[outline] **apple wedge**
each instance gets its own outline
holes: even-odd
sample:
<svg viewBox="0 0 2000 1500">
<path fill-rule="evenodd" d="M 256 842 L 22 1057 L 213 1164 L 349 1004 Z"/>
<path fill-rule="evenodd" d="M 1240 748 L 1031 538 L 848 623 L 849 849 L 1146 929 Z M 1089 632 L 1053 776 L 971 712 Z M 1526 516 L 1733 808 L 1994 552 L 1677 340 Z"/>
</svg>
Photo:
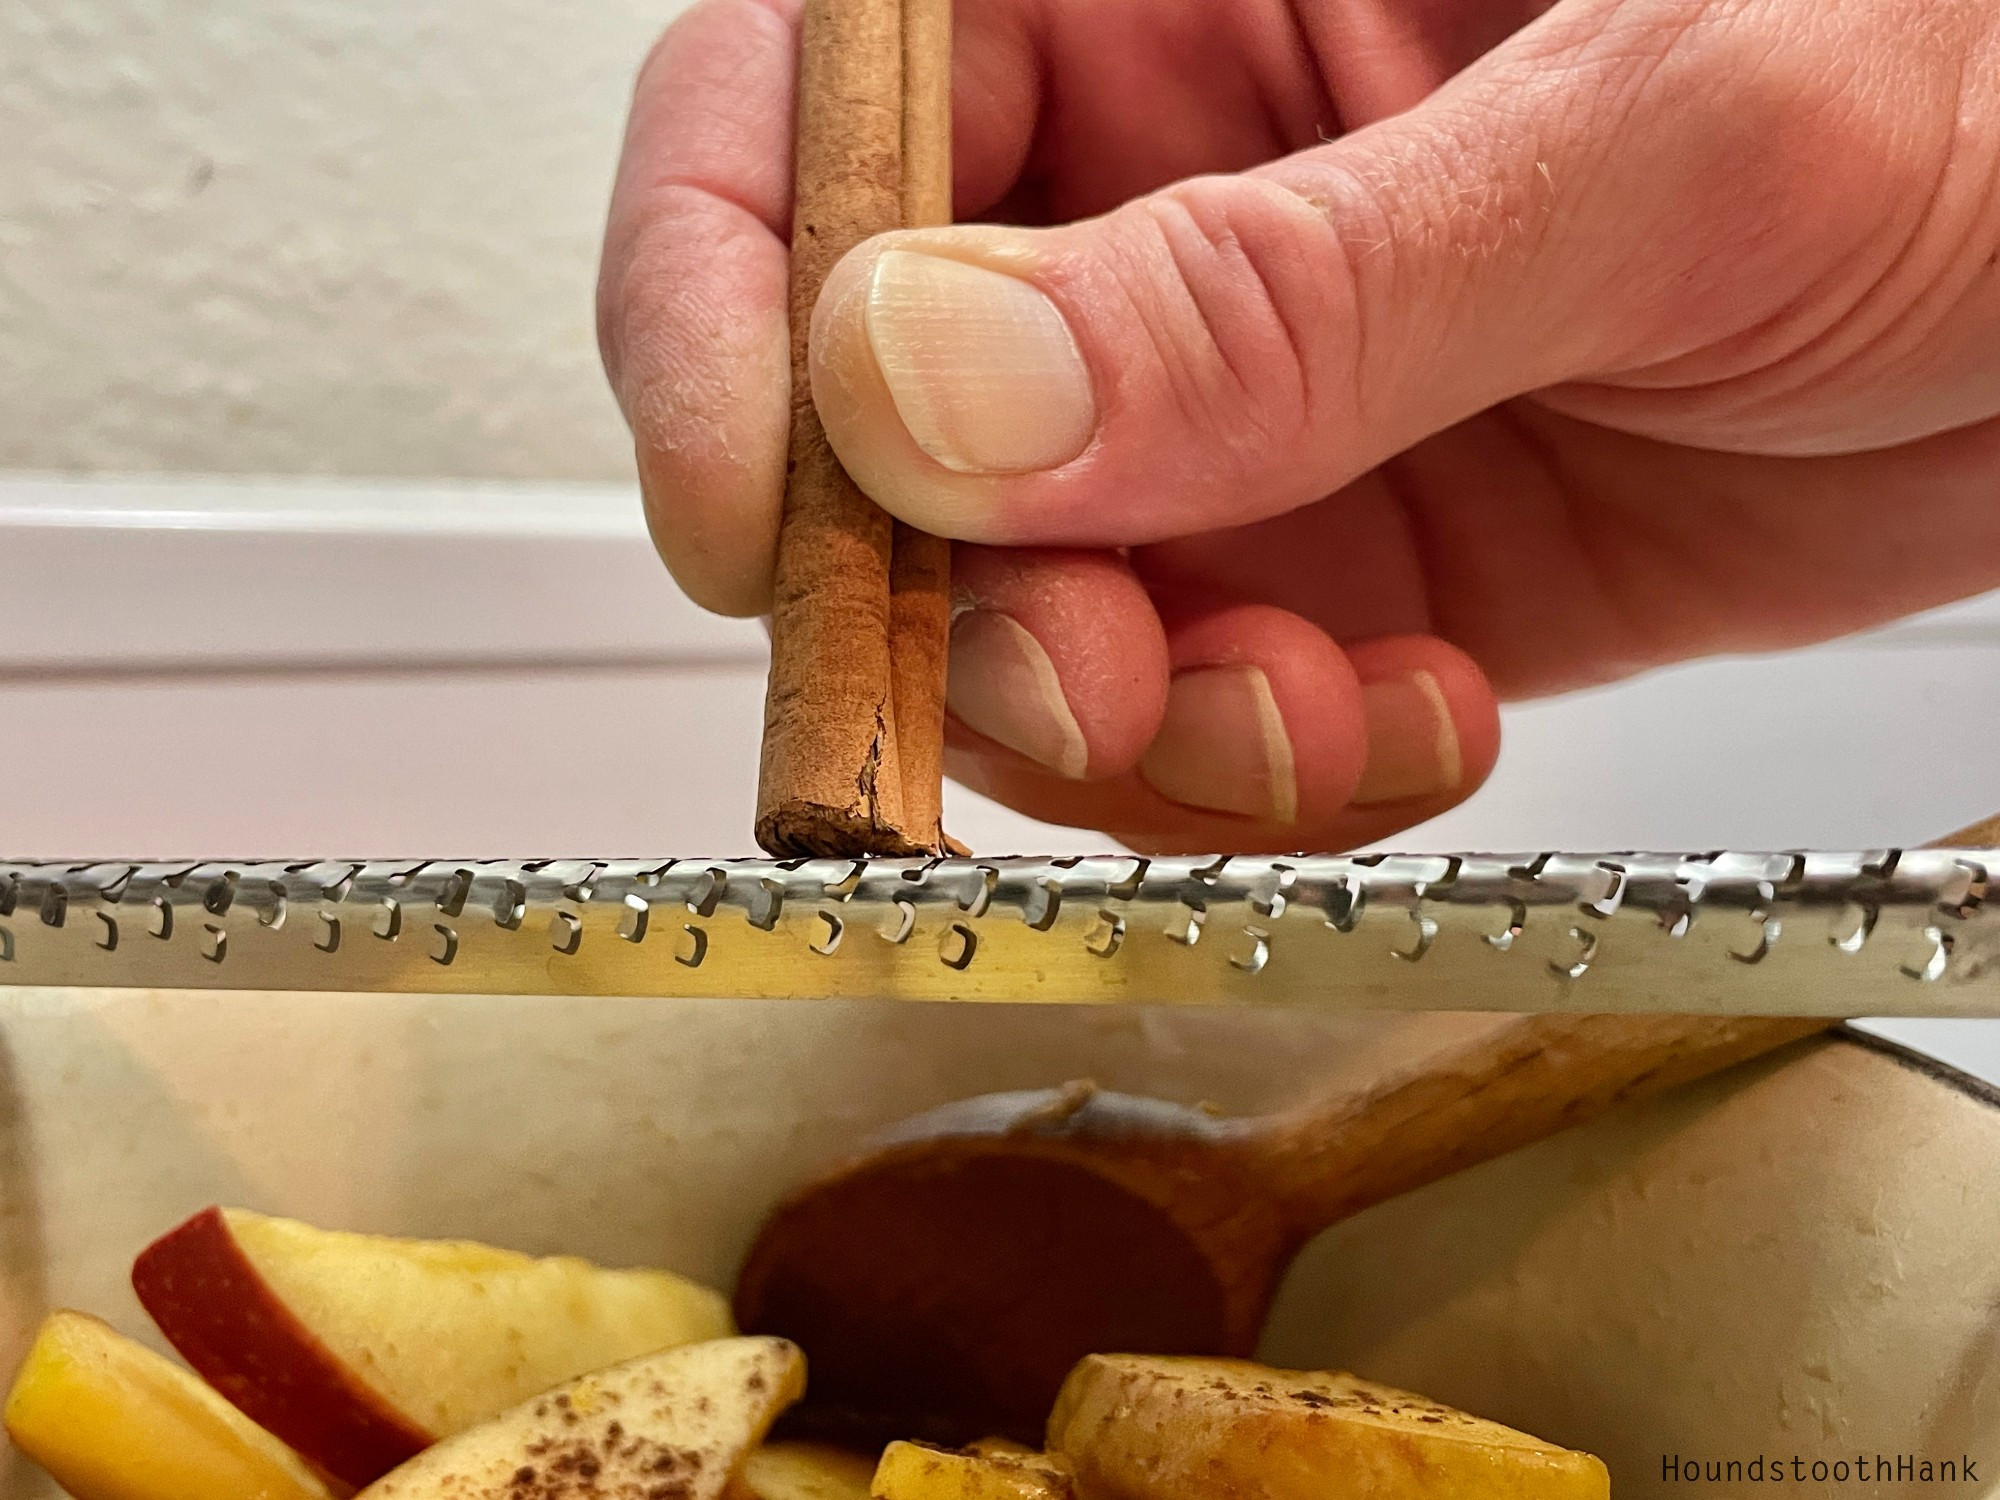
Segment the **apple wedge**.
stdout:
<svg viewBox="0 0 2000 1500">
<path fill-rule="evenodd" d="M 1437 1500 L 1609 1500 L 1606 1466 L 1594 1457 L 1345 1373 L 1281 1371 L 1237 1360 L 1094 1355 L 1078 1363 L 1061 1390 L 1049 1423 L 1049 1447 L 1070 1460 L 1080 1489 L 1095 1500 L 1210 1500 L 1219 1495 L 1254 1495 L 1266 1500 Z"/>
<path fill-rule="evenodd" d="M 654 1500 L 725 1500 L 749 1454 L 781 1411 L 803 1393 L 806 1362 L 797 1347 L 782 1339 L 750 1336 L 685 1346 L 581 1377 L 435 1446 L 361 1492 L 365 1500 L 549 1500 L 570 1496 Z"/>
<path fill-rule="evenodd" d="M 7 1399 L 3 1423 L 16 1448 L 40 1464 L 75 1500 L 330 1500 L 328 1489 L 295 1454 L 188 1372 L 88 1315 L 59 1310 L 44 1321 Z"/>
<path fill-rule="evenodd" d="M 752 1500 L 868 1500 L 868 1481 L 875 1476 L 875 1465 L 856 1453 L 822 1443 L 769 1443 L 745 1458 L 737 1495 Z"/>
<path fill-rule="evenodd" d="M 154 1243 L 135 1262 L 132 1285 L 173 1347 L 218 1391 L 320 1468 L 351 1485 L 365 1485 L 441 1438 L 463 1431 L 579 1374 L 679 1345 L 723 1336 L 734 1330 L 722 1296 L 668 1272 L 607 1270 L 573 1258 L 538 1259 L 473 1243 L 407 1241 L 336 1232 L 238 1210 L 209 1209 Z"/>
<path fill-rule="evenodd" d="M 991 1438 L 957 1451 L 915 1442 L 894 1442 L 886 1448 L 870 1485 L 874 1500 L 1071 1500 L 1075 1490 L 1069 1467 L 1062 1459 Z"/>
</svg>

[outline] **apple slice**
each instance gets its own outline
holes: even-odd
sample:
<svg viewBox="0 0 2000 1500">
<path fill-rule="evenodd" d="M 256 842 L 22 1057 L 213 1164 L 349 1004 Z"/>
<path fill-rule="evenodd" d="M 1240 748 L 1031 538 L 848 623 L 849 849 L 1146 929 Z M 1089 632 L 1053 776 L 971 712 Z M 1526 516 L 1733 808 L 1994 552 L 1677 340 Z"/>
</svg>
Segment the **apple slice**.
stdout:
<svg viewBox="0 0 2000 1500">
<path fill-rule="evenodd" d="M 805 1361 L 797 1346 L 778 1338 L 748 1336 L 685 1346 L 581 1377 L 428 1450 L 367 1488 L 358 1500 L 555 1500 L 565 1496 L 626 1497 L 641 1500 L 724 1500 L 751 1451 L 780 1412 L 804 1392 Z"/>
<path fill-rule="evenodd" d="M 144 1306 L 176 1349 L 217 1390 L 319 1467 L 352 1485 L 367 1484 L 439 1439 L 464 1430 L 583 1372 L 734 1331 L 725 1300 L 716 1292 L 665 1272 L 607 1270 L 573 1258 L 538 1259 L 473 1243 L 405 1241 L 323 1230 L 239 1210 L 209 1209 L 146 1248 L 134 1265 L 133 1284 Z"/>
<path fill-rule="evenodd" d="M 758 1447 L 746 1458 L 740 1478 L 740 1494 L 752 1500 L 868 1500 L 875 1463 L 846 1449 L 810 1442 L 790 1441 Z"/>
<path fill-rule="evenodd" d="M 885 1450 L 870 1486 L 874 1500 L 1072 1500 L 1075 1490 L 1070 1470 L 1064 1460 L 1002 1440 L 988 1439 L 956 1451 L 915 1442 L 893 1442 Z"/>
<path fill-rule="evenodd" d="M 1048 1457 L 1026 1445 L 1005 1437 L 991 1436 L 972 1441 L 962 1450 L 969 1454 L 985 1456 Z"/>
<path fill-rule="evenodd" d="M 3 1423 L 16 1448 L 40 1464 L 76 1500 L 330 1500 L 328 1489 L 295 1454 L 187 1371 L 81 1312 L 57 1311 L 44 1321 L 7 1399 Z"/>
<path fill-rule="evenodd" d="M 1096 1500 L 1212 1500 L 1215 1496 L 1254 1495 L 1263 1500 L 1433 1500 L 1609 1500 L 1607 1469 L 1599 1459 L 1347 1373 L 1282 1371 L 1239 1360 L 1116 1355 L 1086 1357 L 1066 1379 L 1049 1421 L 1049 1447 L 1071 1461 L 1079 1489 Z"/>
</svg>

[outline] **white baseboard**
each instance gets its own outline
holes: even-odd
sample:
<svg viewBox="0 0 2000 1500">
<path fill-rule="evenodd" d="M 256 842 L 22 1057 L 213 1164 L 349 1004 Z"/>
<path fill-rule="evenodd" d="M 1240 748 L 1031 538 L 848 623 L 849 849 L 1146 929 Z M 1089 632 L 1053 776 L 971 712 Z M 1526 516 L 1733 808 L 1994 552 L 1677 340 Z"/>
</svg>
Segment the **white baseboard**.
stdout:
<svg viewBox="0 0 2000 1500">
<path fill-rule="evenodd" d="M 757 623 L 719 619 L 696 608 L 676 589 L 651 547 L 634 490 L 606 485 L 171 477 L 91 478 L 0 473 L 0 597 L 8 601 L 0 674 L 50 673 L 599 663 L 712 665 L 760 663 L 767 653 Z"/>
<path fill-rule="evenodd" d="M 295 476 L 78 476 L 0 472 L 0 597 L 8 601 L 0 674 L 566 664 L 741 666 L 765 660 L 765 636 L 757 623 L 719 619 L 693 606 L 674 586 L 651 547 L 635 490 L 623 485 L 336 479 Z M 2000 592 L 1855 638 L 1850 644 L 1902 648 L 2000 643 Z"/>
</svg>

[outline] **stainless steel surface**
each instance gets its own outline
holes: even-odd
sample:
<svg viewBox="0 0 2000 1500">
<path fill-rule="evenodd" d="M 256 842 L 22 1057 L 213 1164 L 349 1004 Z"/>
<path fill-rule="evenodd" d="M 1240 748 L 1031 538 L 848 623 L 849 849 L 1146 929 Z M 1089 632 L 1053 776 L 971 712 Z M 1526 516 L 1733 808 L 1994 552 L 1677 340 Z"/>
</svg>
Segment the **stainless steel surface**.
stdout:
<svg viewBox="0 0 2000 1500">
<path fill-rule="evenodd" d="M 2000 1015 L 2000 917 L 1986 900 L 1988 849 L 1789 853 L 1446 855 L 845 861 L 594 860 L 0 863 L 0 985 L 1016 1001 L 1292 1004 L 1409 1010 L 1659 1011 L 1845 1015 Z"/>
</svg>

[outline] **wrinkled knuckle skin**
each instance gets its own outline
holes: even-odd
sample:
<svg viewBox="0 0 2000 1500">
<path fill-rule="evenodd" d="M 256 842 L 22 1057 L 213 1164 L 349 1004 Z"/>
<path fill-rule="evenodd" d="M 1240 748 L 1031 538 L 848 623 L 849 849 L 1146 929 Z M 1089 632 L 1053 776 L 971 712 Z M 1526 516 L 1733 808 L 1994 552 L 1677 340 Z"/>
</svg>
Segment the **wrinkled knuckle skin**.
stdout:
<svg viewBox="0 0 2000 1500">
<path fill-rule="evenodd" d="M 1578 11 L 1600 23 L 1553 31 L 1557 59 L 1576 86 L 1572 110 L 1597 129 L 1570 131 L 1584 146 L 1570 169 L 1621 193 L 1619 249 L 1600 249 L 1594 285 L 1628 291 L 1621 346 L 1605 351 L 1594 378 L 1667 393 L 1620 406 L 1621 419 L 1656 435 L 1769 452 L 1809 453 L 1878 445 L 1991 415 L 1992 399 L 1967 391 L 1957 329 L 1982 320 L 1976 285 L 2000 220 L 2000 91 L 1994 6 L 1957 0 L 1904 8 L 1874 0 L 1832 0 L 1804 6 L 1736 1 L 1714 8 L 1665 3 L 1643 24 L 1599 3 Z M 1891 414 L 1898 393 L 1912 414 Z"/>
<path fill-rule="evenodd" d="M 1196 179 L 1140 202 L 1118 224 L 1114 270 L 1143 332 L 1148 354 L 1178 420 L 1245 458 L 1293 447 L 1312 420 L 1317 392 L 1325 377 L 1329 308 L 1325 271 L 1331 237 L 1323 218 L 1283 188 L 1249 179 Z"/>
</svg>

